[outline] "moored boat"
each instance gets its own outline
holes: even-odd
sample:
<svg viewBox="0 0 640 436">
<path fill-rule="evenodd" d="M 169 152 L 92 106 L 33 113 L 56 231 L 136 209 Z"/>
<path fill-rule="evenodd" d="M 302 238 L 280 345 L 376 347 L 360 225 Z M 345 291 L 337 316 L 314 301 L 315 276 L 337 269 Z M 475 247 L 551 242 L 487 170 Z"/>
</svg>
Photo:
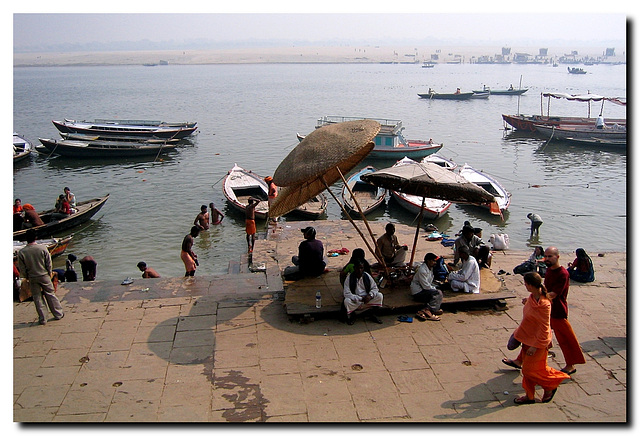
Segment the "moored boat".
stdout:
<svg viewBox="0 0 640 436">
<path fill-rule="evenodd" d="M 328 202 L 326 197 L 322 192 L 303 204 L 297 207 L 286 215 L 297 215 L 297 216 L 309 219 L 317 219 L 321 217 L 326 211 Z"/>
<path fill-rule="evenodd" d="M 577 142 L 583 142 L 595 144 L 618 146 L 626 146 L 627 138 L 627 134 L 626 127 L 606 127 L 602 129 L 598 129 L 594 126 L 584 126 L 566 125 L 552 126 L 536 125 L 536 131 L 546 138 L 557 140 L 567 140 Z"/>
<path fill-rule="evenodd" d="M 357 202 L 364 215 L 368 214 L 384 204 L 386 195 L 386 189 L 368 183 L 361 180 L 361 175 L 374 172 L 378 170 L 370 165 L 359 170 L 353 174 L 347 179 L 347 183 L 342 190 L 342 200 L 346 210 L 350 213 L 359 216 L 358 208 L 355 203 Z M 353 194 L 353 197 L 349 192 L 349 188 Z"/>
<path fill-rule="evenodd" d="M 143 125 L 136 125 L 114 122 L 99 123 L 78 121 L 65 119 L 64 121 L 59 121 L 53 120 L 52 122 L 60 133 L 79 133 L 92 135 L 114 135 L 118 136 L 127 135 L 139 137 L 154 137 L 164 138 L 181 139 L 191 135 L 196 131 L 197 127 L 169 126 Z"/>
<path fill-rule="evenodd" d="M 109 135 L 95 134 L 95 135 L 80 133 L 59 133 L 63 139 L 81 141 L 104 141 L 137 143 L 154 144 L 158 144 L 162 143 L 169 144 L 177 144 L 184 140 L 178 139 L 152 137 L 154 136 L 149 137 L 121 135 Z"/>
<path fill-rule="evenodd" d="M 586 74 L 586 72 L 584 69 L 576 67 L 567 67 L 569 73 L 572 74 Z"/>
<path fill-rule="evenodd" d="M 246 170 L 234 163 L 233 169 L 229 170 L 223 181 L 223 193 L 230 205 L 241 212 L 245 212 L 250 197 L 260 200 L 255 209 L 255 218 L 260 219 L 267 219 L 269 209 L 268 200 L 268 187 L 263 178 L 249 170 Z"/>
<path fill-rule="evenodd" d="M 451 170 L 455 170 L 458 166 L 458 164 L 452 160 L 436 154 L 432 154 L 422 159 L 421 163 L 433 163 L 438 165 L 446 169 Z"/>
<path fill-rule="evenodd" d="M 459 174 L 468 181 L 482 188 L 494 197 L 495 201 L 491 207 L 484 205 L 481 206 L 489 209 L 492 214 L 499 215 L 510 206 L 511 195 L 496 179 L 489 175 L 472 167 L 465 163 L 459 170 Z M 497 207 L 493 206 L 497 203 Z"/>
<path fill-rule="evenodd" d="M 580 117 L 552 116 L 532 115 L 509 115 L 503 114 L 502 117 L 505 122 L 518 130 L 532 132 L 536 132 L 536 125 L 553 126 L 567 125 L 586 126 L 595 126 L 596 120 L 598 118 Z M 607 124 L 617 124 L 621 126 L 626 126 L 626 118 L 607 118 L 605 120 Z"/>
<path fill-rule="evenodd" d="M 165 141 L 158 143 L 111 141 L 104 141 L 100 140 L 90 141 L 64 140 L 56 140 L 39 138 L 40 142 L 51 154 L 55 154 L 67 157 L 80 158 L 118 158 L 154 155 L 172 150 L 177 147 L 177 143 L 173 142 Z"/>
<path fill-rule="evenodd" d="M 396 191 L 391 191 L 391 195 L 398 203 L 402 207 L 413 214 L 418 215 L 422 209 L 423 219 L 434 220 L 445 214 L 451 205 L 451 202 L 445 200 L 430 198 L 425 198 Z M 393 167 L 419 164 L 415 161 L 406 157 L 397 162 Z M 423 205 L 423 199 L 424 201 L 424 208 Z"/>
<path fill-rule="evenodd" d="M 32 143 L 27 139 L 19 134 L 14 132 L 13 135 L 13 163 L 18 162 L 23 160 L 30 156 L 33 150 L 35 149 Z"/>
<path fill-rule="evenodd" d="M 488 99 L 489 95 L 490 97 L 490 92 L 488 91 L 473 91 L 473 95 L 470 97 L 473 99 Z"/>
<path fill-rule="evenodd" d="M 38 239 L 34 242 L 37 244 L 45 245 L 47 248 L 52 258 L 60 255 L 64 253 L 70 242 L 73 237 L 74 236 L 70 235 L 65 237 L 59 238 Z M 16 253 L 27 245 L 26 241 L 13 241 L 13 250 L 14 254 Z"/>
<path fill-rule="evenodd" d="M 102 197 L 76 203 L 76 212 L 61 219 L 56 219 L 53 217 L 54 209 L 47 210 L 39 213 L 38 214 L 44 223 L 43 225 L 30 227 L 36 231 L 36 238 L 41 238 L 50 236 L 56 233 L 76 226 L 85 222 L 95 215 L 99 211 L 109 198 L 109 194 Z M 25 240 L 27 229 L 13 231 L 13 240 Z"/>
<path fill-rule="evenodd" d="M 377 121 L 381 126 L 379 133 L 374 139 L 374 147 L 367 157 L 375 159 L 385 159 L 396 160 L 404 156 L 415 159 L 419 159 L 431 154 L 435 153 L 443 147 L 443 144 L 435 143 L 432 139 L 426 140 L 420 140 L 406 139 L 402 133 L 404 128 L 401 120 L 373 118 L 330 116 L 325 116 L 317 121 L 316 128 L 320 128 L 326 125 L 348 121 L 367 119 Z M 301 140 L 305 137 L 298 134 L 298 139 Z"/>
</svg>

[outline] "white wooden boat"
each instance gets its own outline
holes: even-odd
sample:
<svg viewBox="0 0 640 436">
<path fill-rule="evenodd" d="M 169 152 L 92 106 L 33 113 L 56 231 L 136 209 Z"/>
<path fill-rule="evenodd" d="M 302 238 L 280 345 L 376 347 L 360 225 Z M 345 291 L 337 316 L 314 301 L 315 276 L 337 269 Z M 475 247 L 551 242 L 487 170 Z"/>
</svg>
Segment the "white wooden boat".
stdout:
<svg viewBox="0 0 640 436">
<path fill-rule="evenodd" d="M 455 170 L 459 165 L 451 159 L 446 158 L 437 154 L 432 154 L 422 159 L 421 163 L 433 163 L 438 165 L 446 169 L 451 170 Z"/>
<path fill-rule="evenodd" d="M 368 183 L 361 180 L 361 175 L 374 172 L 378 170 L 372 166 L 366 166 L 350 176 L 347 180 L 347 184 L 342 188 L 342 200 L 346 210 L 350 213 L 359 216 L 359 212 L 355 203 L 357 202 L 360 208 L 365 215 L 373 211 L 384 204 L 386 195 L 386 189 Z M 348 187 L 353 192 L 353 197 L 349 192 Z"/>
<path fill-rule="evenodd" d="M 13 163 L 18 162 L 23 160 L 30 156 L 34 149 L 35 149 L 32 143 L 27 139 L 19 134 L 14 132 L 13 135 Z"/>
<path fill-rule="evenodd" d="M 45 245 L 50 253 L 51 257 L 55 257 L 63 254 L 70 242 L 73 237 L 74 236 L 70 235 L 65 237 L 59 238 L 36 239 L 35 243 L 38 244 Z M 27 241 L 13 241 L 13 253 L 15 254 L 27 245 Z"/>
<path fill-rule="evenodd" d="M 468 181 L 482 188 L 493 196 L 498 206 L 499 210 L 483 205 L 482 207 L 488 208 L 492 214 L 500 215 L 502 211 L 506 210 L 510 206 L 511 195 L 496 179 L 470 166 L 465 163 L 459 171 L 459 174 Z"/>
<path fill-rule="evenodd" d="M 246 209 L 250 197 L 260 200 L 259 204 L 255 207 L 255 219 L 266 219 L 269 211 L 268 198 L 268 187 L 263 178 L 258 175 L 235 164 L 233 168 L 229 170 L 223 181 L 223 193 L 230 205 L 236 209 L 244 213 Z"/>
<path fill-rule="evenodd" d="M 417 216 L 423 210 L 423 219 L 434 220 L 445 214 L 451 205 L 449 201 L 431 198 L 424 198 L 424 208 L 422 207 L 423 201 L 423 197 L 403 193 L 396 191 L 391 191 L 391 196 L 404 208 Z M 392 166 L 395 167 L 406 165 L 413 165 L 419 163 L 409 158 L 405 157 Z"/>
<path fill-rule="evenodd" d="M 287 214 L 285 215 L 295 215 L 309 219 L 316 219 L 322 216 L 326 211 L 328 203 L 326 196 L 322 192 L 305 203 Z"/>
</svg>

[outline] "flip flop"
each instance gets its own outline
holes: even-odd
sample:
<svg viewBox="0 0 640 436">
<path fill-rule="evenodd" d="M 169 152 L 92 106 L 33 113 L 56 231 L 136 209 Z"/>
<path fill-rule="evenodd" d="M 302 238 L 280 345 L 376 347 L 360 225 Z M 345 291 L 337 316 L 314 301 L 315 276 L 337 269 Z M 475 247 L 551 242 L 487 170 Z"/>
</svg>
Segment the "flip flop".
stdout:
<svg viewBox="0 0 640 436">
<path fill-rule="evenodd" d="M 565 369 L 561 369 L 560 371 L 568 375 L 572 375 L 572 374 L 576 373 L 577 369 L 573 369 L 572 371 L 568 371 Z"/>
<path fill-rule="evenodd" d="M 524 396 L 522 397 L 517 397 L 513 399 L 514 403 L 518 405 L 529 404 L 533 404 L 535 403 L 535 399 L 529 399 L 528 397 Z"/>
<path fill-rule="evenodd" d="M 429 317 L 427 313 L 422 310 L 418 312 L 417 312 L 415 316 L 419 321 L 425 321 L 429 319 Z"/>
<path fill-rule="evenodd" d="M 541 401 L 542 403 L 546 403 L 550 402 L 553 398 L 557 390 L 557 388 L 553 390 L 548 397 L 543 397 Z"/>
<path fill-rule="evenodd" d="M 521 366 L 517 365 L 513 360 L 504 358 L 502 359 L 502 363 L 513 368 L 520 370 L 522 369 Z"/>
<path fill-rule="evenodd" d="M 398 316 L 398 321 L 403 322 L 411 323 L 413 322 L 413 318 L 409 316 L 405 315 Z"/>
</svg>

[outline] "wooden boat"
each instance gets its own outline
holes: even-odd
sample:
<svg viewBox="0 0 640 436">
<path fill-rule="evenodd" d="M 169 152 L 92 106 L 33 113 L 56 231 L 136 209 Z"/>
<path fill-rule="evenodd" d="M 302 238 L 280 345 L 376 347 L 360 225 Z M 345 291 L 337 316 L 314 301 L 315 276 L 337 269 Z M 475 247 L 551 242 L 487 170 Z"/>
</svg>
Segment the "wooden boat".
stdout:
<svg viewBox="0 0 640 436">
<path fill-rule="evenodd" d="M 193 134 L 198 127 L 181 127 L 136 125 L 116 123 L 95 123 L 70 120 L 52 121 L 55 127 L 62 133 L 80 133 L 92 135 L 114 135 L 119 136 L 126 135 L 140 137 L 153 137 L 177 139 L 181 139 Z"/>
<path fill-rule="evenodd" d="M 488 91 L 473 91 L 473 95 L 470 97 L 473 99 L 488 99 L 489 95 L 490 97 L 490 92 Z"/>
<path fill-rule="evenodd" d="M 63 254 L 70 242 L 73 237 L 74 236 L 71 235 L 61 238 L 37 239 L 35 242 L 37 244 L 45 245 L 47 248 L 52 258 Z M 13 250 L 14 254 L 26 246 L 26 241 L 13 241 Z"/>
<path fill-rule="evenodd" d="M 441 99 L 448 100 L 466 100 L 471 99 L 475 92 L 469 92 L 461 93 L 463 92 L 453 93 L 437 93 L 430 89 L 428 93 L 420 93 L 418 94 L 420 98 L 432 100 L 436 99 L 441 100 Z"/>
<path fill-rule="evenodd" d="M 102 197 L 80 202 L 76 206 L 77 212 L 59 220 L 54 219 L 52 216 L 54 209 L 49 210 L 38 213 L 44 223 L 43 225 L 32 227 L 36 232 L 36 238 L 41 238 L 50 236 L 58 232 L 74 227 L 87 221 L 99 211 L 109 198 L 109 194 Z M 13 240 L 25 240 L 27 229 L 23 229 L 13 232 Z"/>
<path fill-rule="evenodd" d="M 491 214 L 499 215 L 510 206 L 511 195 L 497 180 L 481 171 L 475 169 L 465 163 L 459 171 L 459 174 L 468 181 L 482 188 L 493 196 L 497 204 L 499 209 L 494 210 L 484 205 L 482 206 L 490 209 Z"/>
<path fill-rule="evenodd" d="M 269 207 L 268 202 L 268 187 L 263 178 L 258 175 L 235 164 L 233 168 L 229 170 L 223 181 L 223 193 L 230 205 L 236 209 L 244 213 L 250 197 L 260 200 L 259 204 L 255 207 L 255 215 L 256 219 L 266 219 L 268 214 Z"/>
<path fill-rule="evenodd" d="M 434 68 L 435 64 L 435 63 L 427 61 L 425 61 L 422 66 L 422 68 Z"/>
<path fill-rule="evenodd" d="M 181 142 L 181 139 L 176 139 L 153 137 L 140 137 L 124 135 L 119 136 L 117 135 L 105 135 L 99 134 L 95 135 L 80 133 L 59 133 L 63 139 L 81 141 L 113 141 L 134 143 L 157 144 L 177 144 Z"/>
<path fill-rule="evenodd" d="M 169 122 L 153 120 L 111 119 L 96 119 L 92 121 L 79 121 L 85 123 L 110 124 L 114 124 L 130 126 L 138 126 L 161 127 L 184 127 L 191 128 L 196 126 L 198 122 Z M 73 120 L 65 119 L 65 121 L 77 121 Z"/>
<path fill-rule="evenodd" d="M 34 149 L 35 149 L 32 143 L 27 139 L 17 133 L 13 132 L 13 163 L 18 162 L 23 160 L 30 156 Z"/>
<path fill-rule="evenodd" d="M 482 91 L 478 91 L 474 90 L 473 92 L 475 93 L 484 91 L 488 91 L 491 95 L 521 95 L 528 91 L 528 88 L 523 88 L 515 89 L 511 87 L 507 89 L 491 89 L 490 87 L 484 86 L 483 87 Z"/>
<path fill-rule="evenodd" d="M 421 163 L 434 163 L 446 169 L 451 170 L 455 170 L 459 165 L 452 160 L 436 154 L 432 154 L 422 159 Z"/>
<path fill-rule="evenodd" d="M 536 132 L 536 125 L 551 126 L 569 125 L 582 126 L 595 126 L 596 118 L 582 117 L 547 116 L 537 115 L 507 115 L 503 114 L 502 117 L 505 122 L 518 130 L 532 132 Z M 626 126 L 626 119 L 622 118 L 608 118 L 604 120 L 608 124 Z"/>
<path fill-rule="evenodd" d="M 45 139 L 39 138 L 42 145 L 51 153 L 57 154 L 62 156 L 76 158 L 119 158 L 155 155 L 175 149 L 178 143 L 153 142 L 151 143 L 139 142 L 107 141 L 97 140 L 93 141 L 59 140 Z"/>
<path fill-rule="evenodd" d="M 388 159 L 396 160 L 405 156 L 415 159 L 419 159 L 423 157 L 438 152 L 443 146 L 443 144 L 437 144 L 431 139 L 427 141 L 406 139 L 402 133 L 404 129 L 401 120 L 372 118 L 331 116 L 325 116 L 317 121 L 316 128 L 331 124 L 348 121 L 367 119 L 376 120 L 381 126 L 380 132 L 374 139 L 374 148 L 367 157 L 375 159 Z M 298 139 L 301 140 L 305 137 L 298 134 Z"/>
<path fill-rule="evenodd" d="M 359 217 L 359 212 L 355 202 L 357 202 L 364 215 L 368 214 L 384 204 L 386 195 L 386 189 L 368 183 L 361 180 L 361 175 L 374 172 L 378 170 L 372 166 L 367 166 L 352 174 L 347 180 L 347 185 L 343 186 L 342 193 L 342 201 L 347 211 L 351 214 L 352 212 Z M 352 190 L 353 196 L 351 196 L 347 187 Z"/>
<path fill-rule="evenodd" d="M 305 218 L 310 219 L 317 219 L 325 213 L 328 203 L 326 196 L 322 192 L 305 203 L 287 214 L 287 216 L 294 215 Z"/>
<path fill-rule="evenodd" d="M 622 146 L 626 146 L 627 138 L 627 134 L 626 127 L 610 128 L 597 129 L 594 125 L 588 126 L 563 125 L 555 126 L 550 126 L 536 125 L 537 132 L 546 138 L 557 140 L 567 140 L 577 142 L 583 141 L 591 144 L 599 143 L 603 145 Z"/>
<path fill-rule="evenodd" d="M 423 210 L 423 219 L 434 220 L 445 214 L 451 205 L 451 202 L 445 200 L 430 198 L 424 198 L 424 208 L 422 207 L 423 201 L 423 197 L 403 193 L 396 191 L 391 191 L 391 195 L 398 203 L 401 206 L 410 212 L 417 215 Z M 405 157 L 392 166 L 394 167 L 417 164 L 418 162 Z"/>
<path fill-rule="evenodd" d="M 551 98 L 560 99 L 565 99 L 571 101 L 588 102 L 588 110 L 587 117 L 579 117 L 551 116 L 548 108 L 546 116 L 541 110 L 541 115 L 502 115 L 503 121 L 518 130 L 536 132 L 536 124 L 542 125 L 555 126 L 564 124 L 575 125 L 589 125 L 594 126 L 597 119 L 590 116 L 592 102 L 602 102 L 602 107 L 605 101 L 618 105 L 626 106 L 626 99 L 617 97 L 607 97 L 595 94 L 581 94 L 573 95 L 565 93 L 550 92 L 540 94 L 542 108 L 543 97 L 548 98 L 547 107 L 550 107 Z M 626 126 L 626 118 L 606 118 L 606 123 L 615 125 L 616 124 Z"/>
<path fill-rule="evenodd" d="M 575 67 L 567 67 L 569 73 L 572 74 L 586 74 L 586 72 L 584 69 Z"/>
</svg>

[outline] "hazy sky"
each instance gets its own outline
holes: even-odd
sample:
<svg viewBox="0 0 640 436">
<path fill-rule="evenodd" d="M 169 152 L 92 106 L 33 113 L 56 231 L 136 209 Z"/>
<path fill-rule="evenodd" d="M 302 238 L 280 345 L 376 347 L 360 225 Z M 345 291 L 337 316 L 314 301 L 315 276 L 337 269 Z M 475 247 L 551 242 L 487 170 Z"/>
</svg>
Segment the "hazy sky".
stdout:
<svg viewBox="0 0 640 436">
<path fill-rule="evenodd" d="M 65 2 L 50 2 L 49 6 L 13 11 L 13 48 L 70 43 L 112 42 L 149 40 L 154 42 L 169 41 L 185 41 L 201 39 L 222 42 L 254 39 L 261 40 L 333 41 L 342 40 L 361 42 L 386 40 L 391 42 L 433 39 L 461 44 L 489 43 L 502 44 L 536 44 L 557 40 L 578 45 L 602 42 L 607 45 L 612 41 L 625 41 L 626 14 L 611 8 L 612 13 L 569 14 L 567 10 L 560 8 L 561 14 L 549 13 L 533 14 L 520 12 L 516 14 L 491 12 L 476 13 L 483 8 L 479 6 L 470 14 L 456 14 L 441 8 L 434 13 L 404 13 L 394 14 L 382 13 L 366 14 L 353 11 L 377 12 L 376 7 L 347 8 L 348 14 L 295 13 L 300 9 L 270 8 L 276 11 L 293 11 L 285 13 L 202 13 L 182 14 L 174 13 L 140 14 L 127 12 L 123 13 L 38 13 L 50 9 L 53 4 L 64 7 Z M 394 3 L 387 0 L 383 3 L 391 9 Z M 248 10 L 261 12 L 260 7 Z M 336 6 L 329 11 L 340 11 Z"/>
</svg>

